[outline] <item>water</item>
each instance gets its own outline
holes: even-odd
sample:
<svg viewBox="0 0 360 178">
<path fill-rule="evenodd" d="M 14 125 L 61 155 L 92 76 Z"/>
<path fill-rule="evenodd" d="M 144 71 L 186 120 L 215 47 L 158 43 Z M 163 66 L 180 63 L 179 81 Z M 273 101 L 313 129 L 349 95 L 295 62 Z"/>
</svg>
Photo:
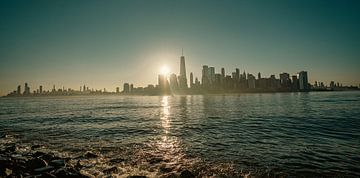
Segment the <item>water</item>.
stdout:
<svg viewBox="0 0 360 178">
<path fill-rule="evenodd" d="M 200 176 L 224 175 L 230 177 L 241 174 L 276 176 L 331 176 L 360 177 L 360 92 L 313 92 L 307 93 L 246 94 L 234 95 L 184 96 L 102 96 L 68 97 L 0 98 L 0 135 L 16 135 L 0 139 L 1 143 L 14 142 L 24 145 L 42 144 L 42 149 L 73 158 L 89 150 L 102 155 L 96 162 L 83 162 L 89 166 L 83 170 L 98 176 L 104 168 L 115 165 L 122 169 L 121 174 L 139 173 L 157 177 L 168 172 L 175 172 L 185 169 L 191 170 Z M 170 169 L 164 171 L 164 167 Z"/>
</svg>

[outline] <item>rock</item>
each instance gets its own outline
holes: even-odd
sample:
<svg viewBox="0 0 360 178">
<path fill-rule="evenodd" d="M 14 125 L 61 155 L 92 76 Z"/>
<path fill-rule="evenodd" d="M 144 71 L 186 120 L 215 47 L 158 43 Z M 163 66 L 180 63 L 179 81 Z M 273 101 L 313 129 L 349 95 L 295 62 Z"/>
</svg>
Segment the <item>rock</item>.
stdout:
<svg viewBox="0 0 360 178">
<path fill-rule="evenodd" d="M 56 176 L 50 173 L 45 173 L 40 176 L 38 177 L 41 178 L 56 178 Z"/>
<path fill-rule="evenodd" d="M 170 173 L 168 174 L 160 177 L 165 178 L 179 178 L 179 175 L 175 173 Z"/>
<path fill-rule="evenodd" d="M 97 155 L 96 154 L 89 151 L 87 151 L 84 155 L 84 157 L 89 158 L 96 158 L 99 156 Z"/>
<path fill-rule="evenodd" d="M 35 145 L 31 146 L 32 151 L 34 149 L 40 148 L 42 146 L 38 144 Z"/>
<path fill-rule="evenodd" d="M 129 176 L 126 178 L 148 178 L 146 176 L 134 175 L 133 176 Z"/>
<path fill-rule="evenodd" d="M 49 162 L 49 165 L 54 166 L 56 168 L 60 168 L 65 166 L 65 161 L 63 160 L 53 160 Z"/>
<path fill-rule="evenodd" d="M 44 172 L 48 172 L 54 169 L 56 169 L 52 166 L 47 166 L 45 167 L 38 168 L 33 170 L 36 172 L 40 172 L 40 173 Z"/>
<path fill-rule="evenodd" d="M 18 149 L 16 145 L 15 144 L 10 146 L 9 146 L 5 148 L 5 152 L 11 152 L 11 153 L 16 151 Z"/>
<path fill-rule="evenodd" d="M 28 161 L 27 160 L 26 167 L 32 170 L 39 168 L 45 167 L 48 166 L 48 165 L 45 160 L 44 160 L 40 158 L 36 158 L 32 159 Z"/>
<path fill-rule="evenodd" d="M 188 170 L 185 170 L 181 172 L 180 177 L 181 178 L 195 178 L 195 176 L 192 172 Z"/>
<path fill-rule="evenodd" d="M 151 164 L 156 164 L 161 162 L 164 160 L 160 157 L 154 157 L 149 160 L 147 161 Z"/>
<path fill-rule="evenodd" d="M 6 168 L 5 171 L 5 175 L 8 176 L 9 176 L 14 172 L 10 169 Z"/>
<path fill-rule="evenodd" d="M 39 151 L 37 151 L 31 156 L 36 157 L 43 157 L 41 156 L 46 155 L 46 153 Z"/>
<path fill-rule="evenodd" d="M 68 177 L 70 173 L 66 171 L 63 169 L 59 169 L 55 171 L 54 175 L 57 177 Z"/>
<path fill-rule="evenodd" d="M 103 173 L 106 174 L 115 174 L 119 172 L 119 168 L 115 166 L 104 170 Z"/>
<path fill-rule="evenodd" d="M 114 158 L 116 159 L 112 159 L 108 162 L 115 163 L 121 163 L 125 161 L 125 159 L 121 158 Z"/>
<path fill-rule="evenodd" d="M 172 171 L 174 169 L 170 167 L 165 165 L 163 165 L 159 168 L 160 172 L 164 173 L 168 173 Z"/>
</svg>

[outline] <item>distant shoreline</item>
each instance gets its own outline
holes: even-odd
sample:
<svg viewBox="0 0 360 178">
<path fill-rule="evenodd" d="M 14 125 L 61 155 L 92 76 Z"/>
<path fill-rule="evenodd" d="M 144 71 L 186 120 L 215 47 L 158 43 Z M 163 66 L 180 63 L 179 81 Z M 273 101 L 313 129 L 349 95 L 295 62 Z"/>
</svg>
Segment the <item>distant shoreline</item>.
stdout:
<svg viewBox="0 0 360 178">
<path fill-rule="evenodd" d="M 332 90 L 320 90 L 298 91 L 247 91 L 225 92 L 194 92 L 182 93 L 162 94 L 158 94 L 136 93 L 118 93 L 114 92 L 98 93 L 94 93 L 64 94 L 58 94 L 54 93 L 44 94 L 34 94 L 23 96 L 25 95 L 17 96 L 13 96 L 9 95 L 1 96 L 1 98 L 20 98 L 41 97 L 52 97 L 71 96 L 69 97 L 76 96 L 174 96 L 179 95 L 177 96 L 186 95 L 221 95 L 252 94 L 258 94 L 279 93 L 299 93 L 320 92 L 332 92 L 353 91 L 360 91 L 359 87 L 356 89 L 352 89 Z"/>
</svg>

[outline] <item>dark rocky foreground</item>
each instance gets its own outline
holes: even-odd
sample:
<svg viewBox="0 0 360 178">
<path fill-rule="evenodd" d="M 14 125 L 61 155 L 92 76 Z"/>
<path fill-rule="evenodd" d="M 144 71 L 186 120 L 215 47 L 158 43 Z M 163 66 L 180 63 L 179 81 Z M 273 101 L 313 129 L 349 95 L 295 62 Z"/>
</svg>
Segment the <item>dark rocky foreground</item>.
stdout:
<svg viewBox="0 0 360 178">
<path fill-rule="evenodd" d="M 6 146 L 4 150 L 0 150 L 0 177 L 31 178 L 57 178 L 55 177 L 64 178 L 81 178 L 104 177 L 117 177 L 140 178 L 146 178 L 146 175 L 129 175 L 121 176 L 117 175 L 122 171 L 117 167 L 115 166 L 102 170 L 103 175 L 92 175 L 82 171 L 83 165 L 81 164 L 81 160 L 90 160 L 98 158 L 97 154 L 90 152 L 86 152 L 80 157 L 75 158 L 78 160 L 76 164 L 73 164 L 72 158 L 60 157 L 52 153 L 47 153 L 40 151 L 36 150 L 42 146 L 40 145 L 36 145 L 32 146 L 30 150 L 26 151 L 19 147 L 15 144 L 11 144 Z M 166 175 L 161 177 L 174 177 L 185 178 L 196 177 L 196 175 L 190 171 L 186 169 L 178 173 L 173 173 Z M 167 172 L 166 167 L 162 168 L 162 171 Z"/>
</svg>

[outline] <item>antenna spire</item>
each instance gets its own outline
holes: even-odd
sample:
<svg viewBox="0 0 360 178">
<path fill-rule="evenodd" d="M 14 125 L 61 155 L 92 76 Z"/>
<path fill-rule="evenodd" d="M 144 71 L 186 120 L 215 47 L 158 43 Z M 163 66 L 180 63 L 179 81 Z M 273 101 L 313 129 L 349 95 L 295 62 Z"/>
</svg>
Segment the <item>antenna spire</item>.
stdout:
<svg viewBox="0 0 360 178">
<path fill-rule="evenodd" d="M 183 55 L 183 47 L 182 49 L 182 57 Z"/>
</svg>

